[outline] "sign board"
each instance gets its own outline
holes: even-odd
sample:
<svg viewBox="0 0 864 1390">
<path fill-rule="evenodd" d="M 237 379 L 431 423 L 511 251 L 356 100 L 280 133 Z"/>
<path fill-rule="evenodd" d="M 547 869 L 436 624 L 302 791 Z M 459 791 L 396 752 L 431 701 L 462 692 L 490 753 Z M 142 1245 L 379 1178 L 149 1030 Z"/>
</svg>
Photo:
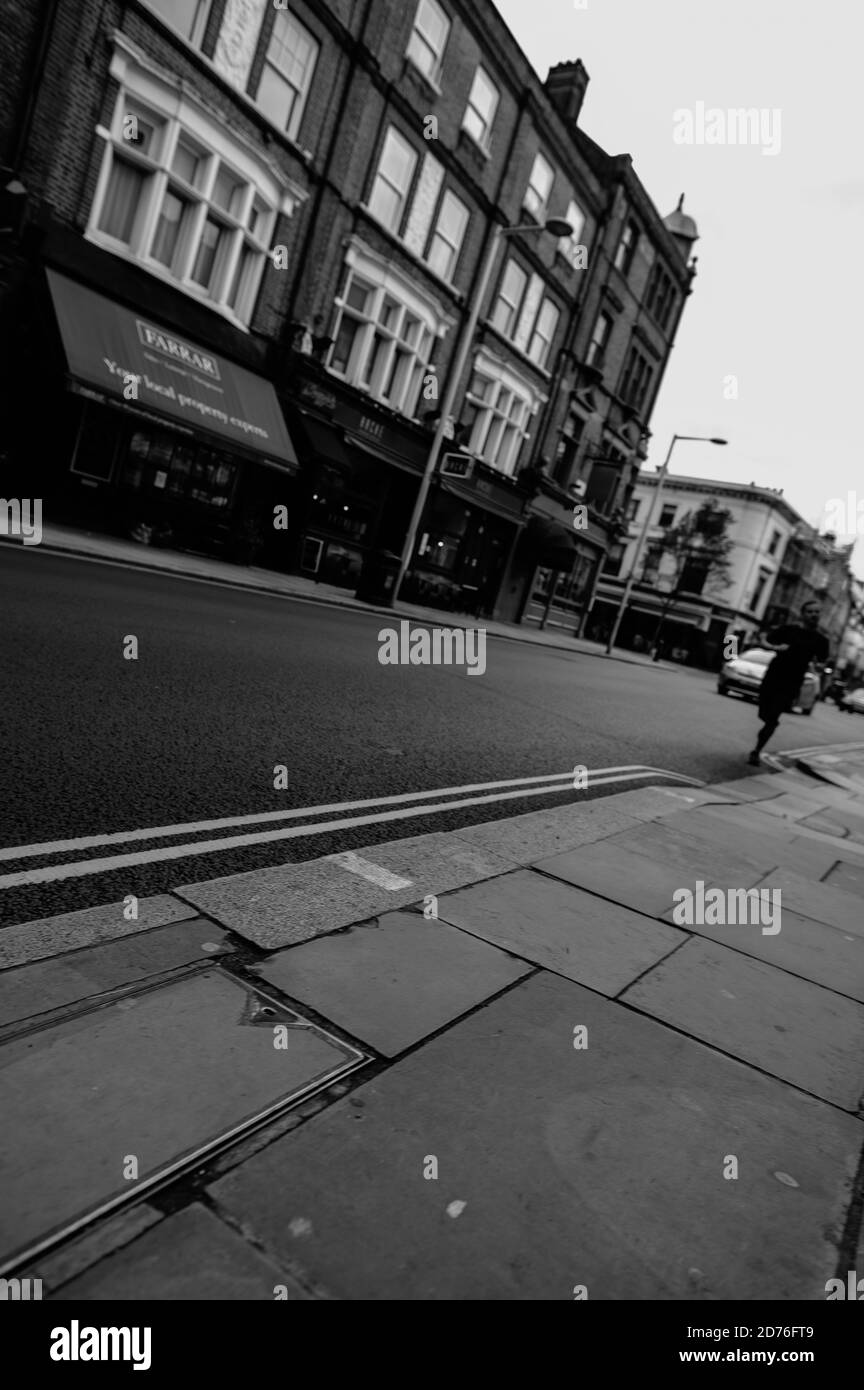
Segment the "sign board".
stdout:
<svg viewBox="0 0 864 1390">
<path fill-rule="evenodd" d="M 473 456 L 467 454 L 451 452 L 444 454 L 441 460 L 439 469 L 441 476 L 454 477 L 465 479 L 471 477 L 474 461 Z"/>
</svg>

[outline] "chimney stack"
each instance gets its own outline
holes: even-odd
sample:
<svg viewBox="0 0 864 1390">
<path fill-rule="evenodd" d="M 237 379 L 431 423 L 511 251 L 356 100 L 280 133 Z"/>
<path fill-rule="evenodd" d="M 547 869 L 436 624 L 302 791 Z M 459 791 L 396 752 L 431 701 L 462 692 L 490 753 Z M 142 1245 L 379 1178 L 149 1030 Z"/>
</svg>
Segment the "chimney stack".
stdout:
<svg viewBox="0 0 864 1390">
<path fill-rule="evenodd" d="M 588 83 L 590 78 L 580 58 L 576 60 L 557 64 L 549 70 L 544 86 L 547 94 L 563 120 L 573 127 L 577 126 Z"/>
</svg>

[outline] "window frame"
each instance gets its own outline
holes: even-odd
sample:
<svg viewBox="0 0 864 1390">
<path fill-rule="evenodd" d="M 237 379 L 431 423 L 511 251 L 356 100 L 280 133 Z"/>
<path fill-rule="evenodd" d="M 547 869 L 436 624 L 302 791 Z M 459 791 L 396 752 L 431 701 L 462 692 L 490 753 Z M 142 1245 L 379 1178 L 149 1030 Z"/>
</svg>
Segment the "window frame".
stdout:
<svg viewBox="0 0 864 1390">
<path fill-rule="evenodd" d="M 452 21 L 450 16 L 438 0 L 418 0 L 411 31 L 405 53 L 407 59 L 427 81 L 436 86 L 443 70 L 445 55 L 452 27 Z M 436 52 L 434 45 L 418 25 L 424 7 L 438 12 L 445 25 L 440 51 Z M 435 55 L 435 61 L 431 71 L 427 71 L 411 50 L 415 37 Z"/>
<path fill-rule="evenodd" d="M 628 217 L 625 222 L 614 257 L 614 265 L 624 278 L 628 279 L 633 263 L 641 235 L 641 229 L 634 218 Z M 631 230 L 633 234 L 632 241 L 627 239 Z"/>
<path fill-rule="evenodd" d="M 548 209 L 555 180 L 555 170 L 551 161 L 538 149 L 535 155 L 528 181 L 523 197 L 522 208 L 539 223 L 543 222 L 548 214 Z M 534 183 L 534 177 L 539 164 L 544 166 L 549 170 L 548 188 L 545 198 L 540 198 L 538 191 Z M 536 209 L 530 200 L 531 194 L 539 200 Z"/>
<path fill-rule="evenodd" d="M 269 32 L 259 66 L 254 95 L 249 90 L 249 97 L 270 123 L 290 140 L 296 142 L 305 113 L 312 84 L 321 54 L 321 45 L 315 35 L 299 18 L 293 10 L 286 8 L 276 10 L 275 18 Z M 284 70 L 270 57 L 280 22 L 295 25 L 300 34 L 310 45 L 311 58 L 304 71 L 302 88 L 297 88 Z M 287 120 L 278 121 L 260 102 L 261 89 L 268 69 L 276 73 L 279 80 L 294 93 L 290 113 Z"/>
<path fill-rule="evenodd" d="M 163 11 L 157 0 L 143 0 L 144 6 L 191 47 L 200 51 L 213 8 L 213 0 L 193 0 L 195 7 L 195 13 L 189 35 L 185 34 Z"/>
<path fill-rule="evenodd" d="M 445 184 L 442 187 L 430 226 L 422 259 L 429 269 L 445 283 L 452 284 L 458 267 L 471 217 L 470 207 L 462 200 L 452 187 Z M 464 212 L 464 220 L 457 244 L 452 242 L 440 230 L 445 204 L 449 198 Z M 450 247 L 453 254 L 446 274 L 436 269 L 432 262 L 432 252 L 437 238 Z"/>
<path fill-rule="evenodd" d="M 616 321 L 606 309 L 600 309 L 595 320 L 590 340 L 586 349 L 586 365 L 602 372 L 605 366 L 605 359 Z M 608 330 L 603 337 L 602 342 L 598 338 L 598 330 L 601 320 L 605 320 L 609 326 Z"/>
<path fill-rule="evenodd" d="M 402 239 L 409 215 L 413 192 L 421 165 L 419 153 L 397 126 L 391 123 L 387 127 L 379 152 L 378 160 L 365 209 L 374 220 L 389 233 L 397 238 Z M 395 226 L 388 225 L 374 209 L 373 204 L 379 180 L 384 182 L 388 188 L 398 190 L 382 172 L 382 166 L 390 137 L 396 142 L 404 145 L 411 157 L 410 169 Z"/>
<path fill-rule="evenodd" d="M 482 64 L 478 63 L 475 69 L 460 128 L 487 154 L 490 150 L 492 130 L 500 102 L 500 90 Z M 485 80 L 493 95 L 490 114 L 487 120 L 472 100 L 478 79 Z M 485 127 L 485 133 L 479 137 L 467 124 L 469 111 L 474 112 Z"/>
<path fill-rule="evenodd" d="M 488 321 L 495 330 L 509 341 L 519 322 L 530 280 L 529 274 L 514 256 L 508 256 L 504 262 L 495 297 L 491 306 Z M 507 274 L 511 266 L 522 276 L 522 284 L 516 302 L 506 299 L 503 292 Z M 502 302 L 513 305 L 512 317 L 506 328 L 500 326 L 496 320 L 498 305 Z"/>
<path fill-rule="evenodd" d="M 119 42 L 109 69 L 118 86 L 109 126 L 96 125 L 96 135 L 102 146 L 96 186 L 89 210 L 85 239 L 149 272 L 248 331 L 280 217 L 295 206 L 287 190 L 226 127 L 216 123 L 198 103 L 165 80 L 140 66 Z M 118 165 L 130 166 L 140 176 L 127 237 L 105 225 Z M 168 265 L 153 255 L 154 242 L 169 192 L 184 199 L 187 205 Z M 192 277 L 203 249 L 208 221 L 223 229 L 206 283 Z M 191 185 L 175 167 L 177 151 L 185 145 L 200 157 Z M 213 198 L 222 170 L 229 174 L 234 186 L 234 207 L 227 209 Z M 135 116 L 148 130 L 146 145 L 141 148 L 123 136 L 127 116 Z M 253 208 L 263 214 L 254 225 L 251 220 Z"/>
<path fill-rule="evenodd" d="M 441 325 L 434 306 L 423 301 L 414 288 L 366 257 L 349 252 L 344 265 L 341 286 L 335 298 L 331 346 L 326 359 L 327 371 L 409 420 L 417 417 L 424 376 L 428 373 L 435 343 L 441 332 Z M 333 364 L 345 320 L 355 325 L 344 369 Z M 358 282 L 365 288 L 366 298 L 362 309 L 350 302 L 351 291 Z M 403 335 L 409 318 L 419 327 L 413 344 Z M 396 321 L 386 322 L 383 315 L 388 302 L 396 309 Z M 397 372 L 401 372 L 398 381 L 398 399 L 394 401 L 392 388 L 397 384 Z"/>
</svg>

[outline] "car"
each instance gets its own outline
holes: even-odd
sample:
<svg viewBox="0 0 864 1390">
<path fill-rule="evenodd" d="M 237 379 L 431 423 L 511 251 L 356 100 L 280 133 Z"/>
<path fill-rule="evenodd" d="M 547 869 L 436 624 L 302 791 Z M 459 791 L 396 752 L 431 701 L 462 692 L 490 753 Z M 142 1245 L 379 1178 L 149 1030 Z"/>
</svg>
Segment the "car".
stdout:
<svg viewBox="0 0 864 1390">
<path fill-rule="evenodd" d="M 724 696 L 734 694 L 751 700 L 758 701 L 761 684 L 768 666 L 776 654 L 772 649 L 754 647 L 746 650 L 739 655 L 725 662 L 718 676 L 717 692 Z M 793 708 L 805 715 L 811 715 L 820 692 L 819 676 L 812 670 L 807 670 Z"/>
<path fill-rule="evenodd" d="M 853 712 L 864 713 L 864 688 L 860 688 L 850 692 L 845 692 L 842 697 L 839 703 L 839 707 L 847 712 Z"/>
</svg>

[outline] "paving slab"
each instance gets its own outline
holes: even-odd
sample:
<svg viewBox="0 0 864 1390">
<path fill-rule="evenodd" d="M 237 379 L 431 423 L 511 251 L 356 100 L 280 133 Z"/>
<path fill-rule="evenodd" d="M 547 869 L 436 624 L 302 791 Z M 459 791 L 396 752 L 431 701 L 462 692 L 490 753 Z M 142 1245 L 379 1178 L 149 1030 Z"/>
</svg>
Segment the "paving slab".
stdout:
<svg viewBox="0 0 864 1390">
<path fill-rule="evenodd" d="M 541 973 L 515 987 L 266 1149 L 209 1189 L 220 1208 L 343 1300 L 573 1300 L 574 1285 L 586 1285 L 590 1300 L 821 1300 L 837 1256 L 827 1230 L 841 1224 L 864 1132 L 862 1122 L 560 977 Z M 739 1160 L 738 1180 L 723 1180 L 724 1162 L 731 1153 Z M 588 1048 L 574 1050 L 573 1029 L 586 1026 Z M 432 1157 L 437 1160 L 437 1178 L 425 1180 Z"/>
<path fill-rule="evenodd" d="M 831 867 L 826 874 L 823 881 L 828 888 L 835 888 L 851 896 L 856 895 L 860 898 L 864 897 L 864 865 L 852 864 L 845 861 L 840 861 Z"/>
<path fill-rule="evenodd" d="M 149 977 L 222 953 L 228 944 L 226 933 L 203 918 L 194 919 L 82 950 L 76 953 L 20 967 L 0 974 L 0 1028 L 13 1022 L 34 1017 L 76 1002 L 89 999 Z"/>
<path fill-rule="evenodd" d="M 414 913 L 391 913 L 370 922 L 280 952 L 256 970 L 265 980 L 384 1055 L 393 1057 L 528 973 L 531 966 L 446 923 Z"/>
<path fill-rule="evenodd" d="M 214 966 L 184 978 L 104 1005 L 87 1014 L 30 1033 L 0 1047 L 0 1111 L 4 1119 L 0 1148 L 0 1183 L 5 1214 L 0 1255 L 16 1253 L 129 1193 L 131 1187 L 283 1100 L 352 1067 L 363 1054 L 307 1026 L 286 1026 L 284 1047 L 275 1045 L 274 1025 L 298 1023 L 297 1015 L 277 1007 L 269 1017 L 260 1013 L 260 995 Z M 129 1156 L 137 1159 L 137 1177 L 127 1177 Z"/>
<path fill-rule="evenodd" d="M 199 915 L 186 903 L 170 894 L 138 899 L 136 920 L 127 920 L 124 915 L 124 901 L 23 923 L 0 930 L 0 970 L 90 946 L 100 942 L 128 936 Z"/>
<path fill-rule="evenodd" d="M 782 892 L 782 905 L 784 912 L 788 909 L 802 916 L 826 923 L 853 935 L 864 936 L 864 908 L 859 897 L 825 882 L 814 881 L 785 868 L 777 868 L 765 877 L 758 886 L 763 887 L 775 887 Z M 861 884 L 864 889 L 864 868 L 861 869 Z"/>
<path fill-rule="evenodd" d="M 864 1005 L 715 943 L 691 937 L 681 950 L 649 971 L 622 995 L 624 1002 L 665 1021 L 687 1033 L 849 1111 L 856 1112 L 864 1103 Z"/>
<path fill-rule="evenodd" d="M 378 883 L 347 867 L 344 855 L 292 863 L 183 886 L 177 892 L 229 929 L 267 949 L 279 949 L 421 900 L 426 896 L 501 873 L 513 867 L 506 857 L 451 835 L 437 833 L 357 850 L 351 862 L 364 864 L 367 872 L 378 871 Z"/>
<path fill-rule="evenodd" d="M 538 862 L 533 867 L 538 871 L 560 879 L 643 913 L 663 917 L 673 908 L 673 893 L 687 884 L 680 868 L 644 854 L 638 854 L 605 840 L 592 845 Z M 727 881 L 712 878 L 711 886 L 750 888 L 760 879 L 760 871 L 754 868 L 746 876 L 747 882 L 739 882 L 741 876 L 729 875 Z"/>
<path fill-rule="evenodd" d="M 672 847 L 676 841 L 698 843 L 705 858 L 706 870 L 701 877 L 707 877 L 712 871 L 708 865 L 715 863 L 721 865 L 725 856 L 737 873 L 756 863 L 765 873 L 776 867 L 785 866 L 814 879 L 820 879 L 844 855 L 844 849 L 838 844 L 804 838 L 781 819 L 762 816 L 746 807 L 729 808 L 713 806 L 702 808 L 685 817 L 668 819 L 662 824 L 667 833 L 664 842 L 657 840 L 657 849 L 675 853 Z M 718 855 L 716 860 L 709 858 L 712 850 Z M 644 827 L 648 832 L 656 827 Z"/>
<path fill-rule="evenodd" d="M 52 1294 L 52 1301 L 98 1300 L 139 1301 L 234 1301 L 274 1300 L 277 1286 L 283 1301 L 304 1301 L 306 1296 L 289 1275 L 198 1202 L 165 1219 L 118 1252 L 105 1259 Z"/>
<path fill-rule="evenodd" d="M 727 827 L 725 822 L 708 822 L 707 831 L 693 827 L 692 832 L 684 828 L 692 824 L 695 812 L 680 819 L 675 817 L 629 830 L 610 838 L 607 843 L 610 850 L 618 849 L 651 858 L 678 871 L 683 875 L 681 884 L 700 878 L 706 881 L 729 875 L 743 882 L 755 875 L 754 881 L 776 865 L 776 849 L 773 842 L 767 850 L 751 836 L 742 835 Z"/>
<path fill-rule="evenodd" d="M 864 929 L 855 934 L 803 916 L 790 909 L 781 896 L 779 918 L 780 931 L 775 934 L 763 934 L 760 925 L 740 924 L 689 924 L 686 930 L 698 936 L 715 941 L 722 946 L 759 960 L 864 1003 Z M 673 923 L 675 909 L 671 908 L 662 918 Z"/>
<path fill-rule="evenodd" d="M 440 898 L 438 909 L 441 919 L 498 945 L 518 956 L 609 995 L 617 994 L 625 984 L 682 943 L 683 933 L 636 912 L 549 877 L 527 870 L 518 870 L 510 874 Z"/>
<path fill-rule="evenodd" d="M 540 857 L 544 857 L 561 850 L 596 841 L 625 828 L 634 828 L 643 822 L 639 818 L 617 809 L 616 797 L 590 803 L 577 803 L 463 828 L 456 833 L 461 840 L 507 859 L 510 864 L 525 865 Z"/>
</svg>

